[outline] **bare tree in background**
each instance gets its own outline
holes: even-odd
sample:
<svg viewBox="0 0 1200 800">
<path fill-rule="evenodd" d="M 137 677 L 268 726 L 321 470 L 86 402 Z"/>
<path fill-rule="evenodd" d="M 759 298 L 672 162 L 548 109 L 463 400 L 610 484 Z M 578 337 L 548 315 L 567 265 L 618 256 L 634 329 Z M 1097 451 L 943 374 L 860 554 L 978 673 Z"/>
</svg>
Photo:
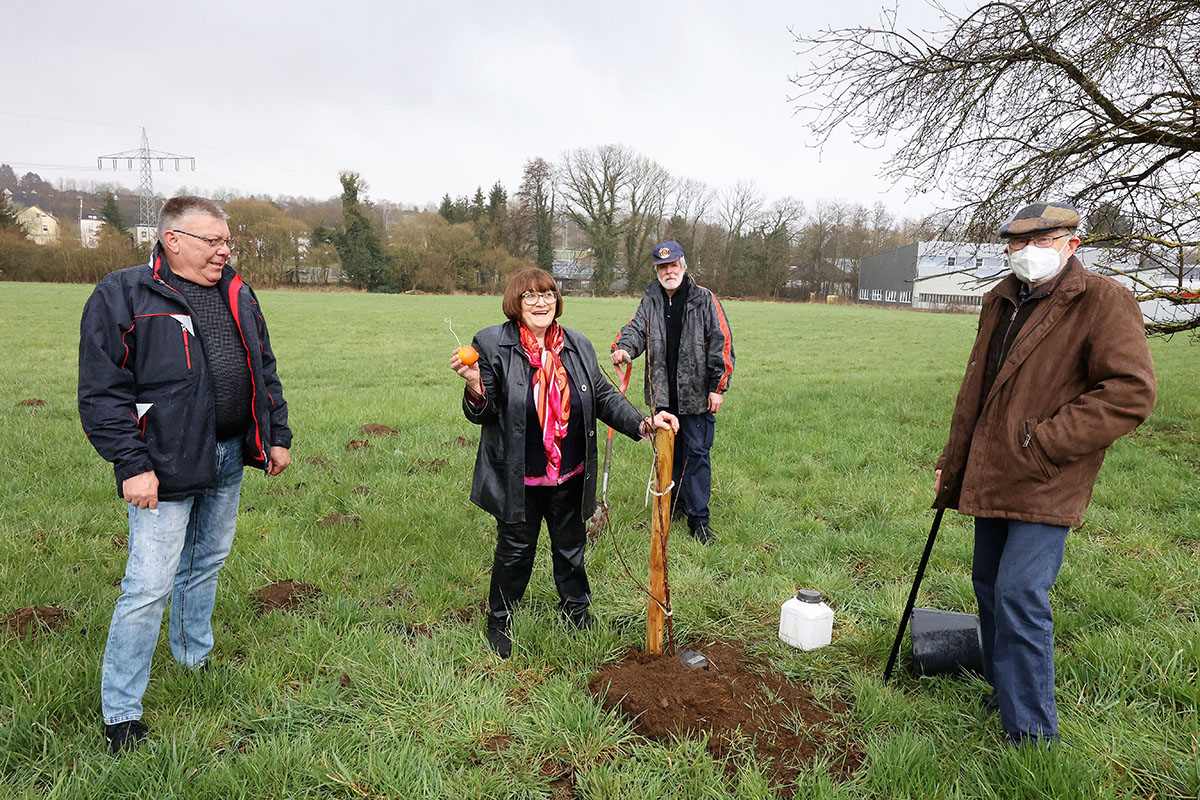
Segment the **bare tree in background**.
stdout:
<svg viewBox="0 0 1200 800">
<path fill-rule="evenodd" d="M 708 273 L 713 289 L 719 293 L 725 293 L 726 289 L 722 281 L 730 278 L 726 273 L 738 271 L 743 239 L 748 231 L 759 221 L 766 197 L 753 181 L 743 180 L 731 186 L 721 193 L 719 200 L 718 216 L 726 231 L 726 238 L 724 252 L 720 260 L 721 274 L 715 269 Z"/>
<path fill-rule="evenodd" d="M 626 269 L 631 275 L 650 263 L 649 250 L 661 237 L 663 230 L 663 218 L 673 183 L 670 173 L 658 163 L 646 157 L 637 157 L 633 164 L 625 195 L 624 242 Z"/>
<path fill-rule="evenodd" d="M 616 259 L 619 242 L 624 231 L 620 208 L 637 157 L 629 148 L 618 145 L 604 145 L 591 149 L 577 149 L 564 153 L 559 171 L 559 182 L 569 218 L 584 232 L 596 260 L 592 281 L 593 293 L 600 295 L 608 294 L 616 273 Z"/>
<path fill-rule="evenodd" d="M 701 226 L 713 202 L 714 193 L 711 187 L 699 180 L 688 178 L 676 178 L 672 184 L 669 202 L 670 210 L 662 238 L 676 241 L 681 245 L 688 260 L 689 270 L 702 275 L 709 258 L 706 243 L 700 235 Z"/>
<path fill-rule="evenodd" d="M 553 230 L 555 207 L 554 171 L 552 166 L 540 156 L 526 161 L 521 186 L 517 193 L 518 204 L 514 222 L 519 232 L 513 239 L 526 245 L 532 240 L 533 247 L 526 249 L 535 252 L 537 266 L 549 273 L 553 268 Z"/>
<path fill-rule="evenodd" d="M 985 241 L 1016 208 L 1035 199 L 1068 199 L 1085 214 L 1106 205 L 1129 223 L 1127 230 L 1085 231 L 1085 244 L 1101 245 L 1141 268 L 1121 270 L 1134 280 L 1140 300 L 1162 300 L 1172 312 L 1146 326 L 1150 332 L 1167 334 L 1200 328 L 1200 298 L 1187 290 L 1200 244 L 1200 184 L 1200 4 L 1192 0 L 1016 0 L 988 4 L 963 15 L 934 4 L 945 24 L 931 35 L 897 28 L 895 12 L 884 13 L 880 26 L 825 30 L 813 35 L 794 34 L 812 64 L 791 80 L 800 89 L 794 100 L 822 144 L 844 128 L 860 143 L 880 146 L 890 134 L 902 142 L 886 164 L 886 177 L 911 180 L 920 189 L 936 188 L 962 200 L 944 219 L 975 239 Z"/>
<path fill-rule="evenodd" d="M 794 249 L 800 234 L 804 213 L 803 202 L 791 197 L 784 197 L 774 202 L 761 218 L 761 235 L 765 246 L 759 274 L 754 283 L 761 289 L 769 290 L 770 296 L 778 298 L 791 269 Z"/>
</svg>

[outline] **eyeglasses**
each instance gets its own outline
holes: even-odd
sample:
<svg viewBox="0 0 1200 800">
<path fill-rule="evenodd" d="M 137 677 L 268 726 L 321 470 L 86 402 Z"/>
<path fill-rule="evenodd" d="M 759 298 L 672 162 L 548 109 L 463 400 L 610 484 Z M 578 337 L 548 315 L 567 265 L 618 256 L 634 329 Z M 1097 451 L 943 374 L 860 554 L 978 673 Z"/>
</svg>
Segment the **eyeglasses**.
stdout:
<svg viewBox="0 0 1200 800">
<path fill-rule="evenodd" d="M 171 228 L 171 232 L 188 236 L 199 240 L 211 247 L 218 249 L 222 246 L 226 246 L 231 251 L 236 251 L 237 247 L 237 241 L 231 237 L 207 237 L 198 235 L 184 231 Z"/>
<path fill-rule="evenodd" d="M 556 303 L 558 294 L 554 291 L 540 292 L 527 292 L 521 293 L 520 297 L 524 304 L 531 306 L 536 305 L 539 300 L 543 301 L 546 305 L 552 305 Z"/>
<path fill-rule="evenodd" d="M 1057 235 L 1046 234 L 1030 237 L 1012 237 L 1008 239 L 1007 245 L 1009 252 L 1015 252 L 1021 250 L 1031 243 L 1038 247 L 1052 247 L 1055 240 L 1074 235 L 1070 233 L 1065 233 Z"/>
</svg>

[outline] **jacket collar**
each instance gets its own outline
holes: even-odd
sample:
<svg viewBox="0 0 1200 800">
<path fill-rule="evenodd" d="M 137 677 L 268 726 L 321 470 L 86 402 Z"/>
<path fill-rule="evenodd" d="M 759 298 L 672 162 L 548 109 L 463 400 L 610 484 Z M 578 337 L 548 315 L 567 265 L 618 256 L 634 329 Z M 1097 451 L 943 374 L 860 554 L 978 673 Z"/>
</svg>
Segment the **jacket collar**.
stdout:
<svg viewBox="0 0 1200 800">
<path fill-rule="evenodd" d="M 521 348 L 520 342 L 519 325 L 517 321 L 513 320 L 509 320 L 502 325 L 498 345 Z M 564 350 L 569 350 L 574 351 L 575 347 L 569 329 L 563 326 L 559 318 L 558 322 L 563 328 L 564 336 Z"/>
<path fill-rule="evenodd" d="M 152 284 L 169 296 L 180 299 L 178 284 L 182 279 L 171 270 L 161 243 L 156 243 L 152 251 L 148 265 L 151 275 Z M 222 277 L 217 285 L 223 297 L 227 296 L 229 287 L 236 273 L 227 263 L 223 269 Z M 163 290 L 164 283 L 167 288 Z"/>
<path fill-rule="evenodd" d="M 684 273 L 684 281 L 677 293 L 687 285 L 686 304 L 691 305 L 701 302 L 701 293 L 697 289 L 702 288 L 691 276 L 690 270 Z M 648 284 L 644 293 L 644 297 L 651 296 L 656 300 L 665 302 L 666 297 L 665 290 L 662 289 L 660 282 L 656 278 Z"/>
</svg>

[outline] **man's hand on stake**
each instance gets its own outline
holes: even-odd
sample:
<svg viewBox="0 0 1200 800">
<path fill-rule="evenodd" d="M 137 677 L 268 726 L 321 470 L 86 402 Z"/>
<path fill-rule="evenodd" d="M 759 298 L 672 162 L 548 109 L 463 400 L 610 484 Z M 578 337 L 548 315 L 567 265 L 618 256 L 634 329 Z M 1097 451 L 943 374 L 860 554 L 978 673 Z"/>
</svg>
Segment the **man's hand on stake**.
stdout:
<svg viewBox="0 0 1200 800">
<path fill-rule="evenodd" d="M 619 366 L 622 364 L 631 364 L 632 360 L 628 352 L 619 348 L 611 352 L 610 358 L 613 366 Z"/>
<path fill-rule="evenodd" d="M 942 470 L 938 469 L 935 472 L 935 496 L 940 493 L 941 484 L 941 480 Z"/>
<path fill-rule="evenodd" d="M 154 471 L 150 470 L 124 480 L 122 484 L 122 495 L 128 503 L 142 509 L 156 509 L 158 504 L 158 491 L 159 481 Z"/>
</svg>

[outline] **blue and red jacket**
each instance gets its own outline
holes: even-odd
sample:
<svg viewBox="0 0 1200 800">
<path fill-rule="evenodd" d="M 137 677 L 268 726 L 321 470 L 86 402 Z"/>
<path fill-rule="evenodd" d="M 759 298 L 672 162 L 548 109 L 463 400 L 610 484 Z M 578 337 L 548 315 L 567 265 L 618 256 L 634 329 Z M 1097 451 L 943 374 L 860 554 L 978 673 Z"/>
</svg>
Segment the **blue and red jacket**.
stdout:
<svg viewBox="0 0 1200 800">
<path fill-rule="evenodd" d="M 159 499 L 170 500 L 203 494 L 216 486 L 216 438 L 215 405 L 209 369 L 197 334 L 197 320 L 183 295 L 172 284 L 181 280 L 172 273 L 160 248 L 156 246 L 149 263 L 111 273 L 100 280 L 83 310 L 80 335 L 78 405 L 84 432 L 99 454 L 113 464 L 119 495 L 124 480 L 153 469 L 159 481 Z M 252 381 L 251 423 L 243 436 L 244 462 L 266 470 L 271 446 L 290 447 L 292 435 L 267 329 L 255 294 L 228 265 L 218 285 L 241 333 Z"/>
</svg>

